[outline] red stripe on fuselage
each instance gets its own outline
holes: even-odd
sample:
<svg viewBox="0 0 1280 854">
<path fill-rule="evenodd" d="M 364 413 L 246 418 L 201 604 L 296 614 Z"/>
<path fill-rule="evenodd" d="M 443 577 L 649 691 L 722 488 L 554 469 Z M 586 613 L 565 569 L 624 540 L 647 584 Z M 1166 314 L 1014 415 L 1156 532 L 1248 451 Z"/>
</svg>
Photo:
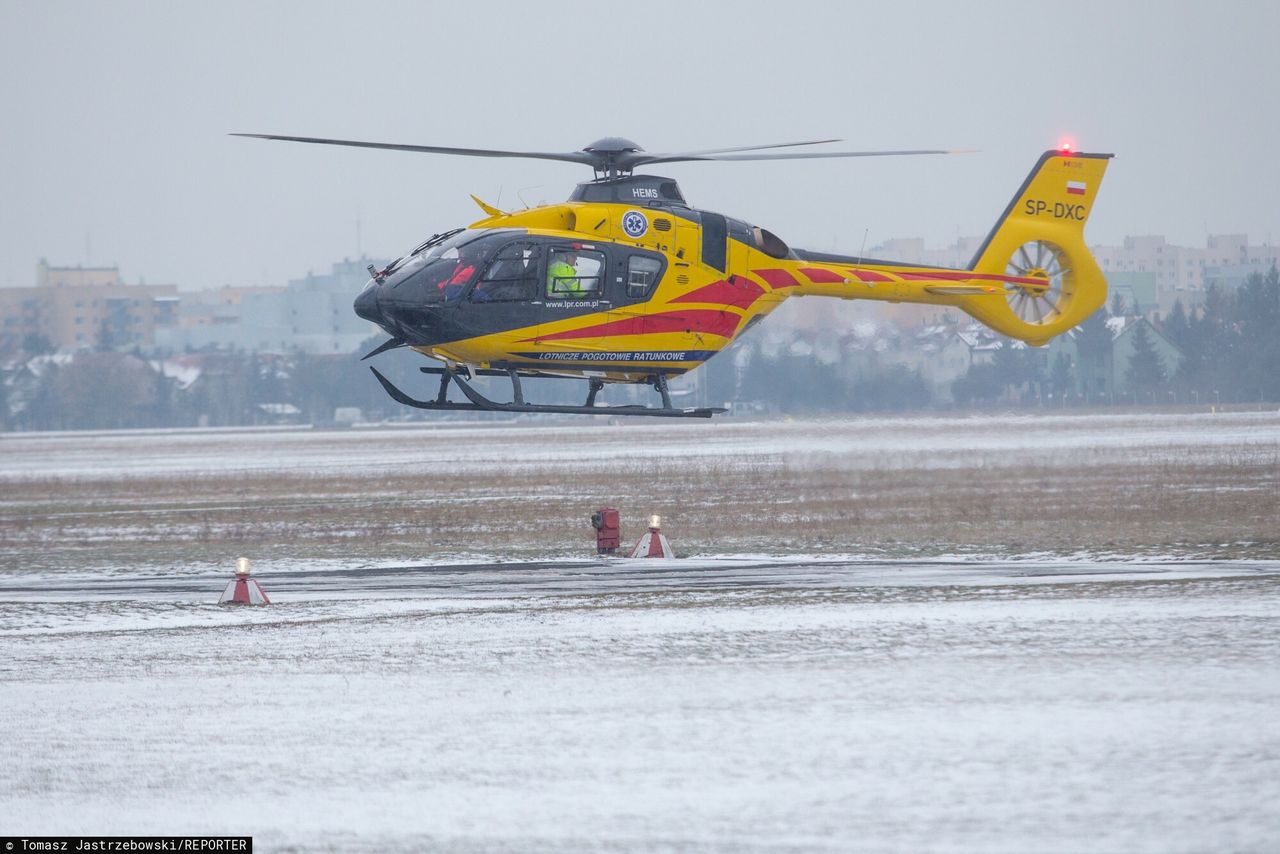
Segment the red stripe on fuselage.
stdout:
<svg viewBox="0 0 1280 854">
<path fill-rule="evenodd" d="M 671 332 L 709 333 L 728 338 L 732 336 L 741 320 L 739 315 L 729 311 L 689 309 L 683 311 L 627 318 L 586 327 L 527 338 L 520 342 L 578 339 L 596 337 L 611 337 Z"/>
<path fill-rule="evenodd" d="M 1007 282 L 1020 284 L 1039 285 L 1048 285 L 1050 281 L 1046 278 L 1028 277 L 1021 277 L 993 274 L 984 274 L 968 271 L 932 271 L 925 273 L 898 273 L 904 280 L 937 280 L 960 281 L 974 280 Z"/>
<path fill-rule="evenodd" d="M 686 302 L 720 304 L 731 306 L 746 310 L 766 292 L 760 286 L 748 279 L 738 276 L 732 276 L 727 280 L 721 280 L 695 290 L 672 300 L 672 304 Z"/>
<path fill-rule="evenodd" d="M 751 271 L 757 276 L 766 282 L 771 288 L 776 289 L 792 287 L 796 287 L 800 284 L 788 271 L 780 269 L 760 269 Z"/>
<path fill-rule="evenodd" d="M 893 281 L 890 277 L 884 274 L 878 272 L 859 269 L 852 269 L 848 271 L 862 282 L 882 282 Z"/>
<path fill-rule="evenodd" d="M 1048 278 L 1022 277 L 993 274 L 984 274 L 971 271 L 950 271 L 934 270 L 926 272 L 896 272 L 895 275 L 906 281 L 925 281 L 934 280 L 957 281 L 968 281 L 972 280 L 1004 282 L 1033 285 L 1049 285 Z M 865 282 L 886 282 L 893 281 L 893 277 L 879 272 L 849 268 L 850 274 Z"/>
<path fill-rule="evenodd" d="M 839 274 L 832 271 L 820 268 L 800 268 L 800 272 L 809 278 L 813 283 L 843 283 L 847 280 Z"/>
</svg>

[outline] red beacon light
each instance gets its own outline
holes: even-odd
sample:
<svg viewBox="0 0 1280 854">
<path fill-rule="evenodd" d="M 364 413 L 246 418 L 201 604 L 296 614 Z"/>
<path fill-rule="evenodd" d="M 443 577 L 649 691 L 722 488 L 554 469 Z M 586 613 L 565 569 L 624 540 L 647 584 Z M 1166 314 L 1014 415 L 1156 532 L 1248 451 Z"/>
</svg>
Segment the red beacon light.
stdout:
<svg viewBox="0 0 1280 854">
<path fill-rule="evenodd" d="M 1059 150 L 1065 154 L 1071 154 L 1075 147 L 1073 141 L 1070 139 L 1063 139 L 1059 145 Z"/>
</svg>

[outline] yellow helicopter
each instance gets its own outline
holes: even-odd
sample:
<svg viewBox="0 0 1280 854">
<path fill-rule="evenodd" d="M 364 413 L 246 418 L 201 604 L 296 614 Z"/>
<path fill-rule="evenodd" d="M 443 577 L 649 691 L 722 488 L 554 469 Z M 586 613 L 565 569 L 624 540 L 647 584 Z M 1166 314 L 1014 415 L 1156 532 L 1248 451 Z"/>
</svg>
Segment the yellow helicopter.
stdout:
<svg viewBox="0 0 1280 854">
<path fill-rule="evenodd" d="M 535 158 L 591 165 L 596 178 L 578 185 L 567 202 L 507 212 L 473 197 L 487 216 L 471 225 L 434 235 L 381 270 L 370 265 L 370 280 L 354 302 L 355 312 L 385 330 L 392 338 L 363 358 L 405 345 L 441 364 L 420 369 L 440 377 L 435 399 L 413 399 L 372 367 L 375 377 L 397 402 L 422 409 L 691 417 L 710 417 L 724 408 L 675 408 L 668 390 L 668 379 L 699 367 L 791 296 L 811 295 L 952 306 L 1003 334 L 1038 346 L 1077 325 L 1106 301 L 1106 281 L 1082 236 L 1111 154 L 1081 153 L 1066 147 L 1044 152 L 965 269 L 943 268 L 794 249 L 765 228 L 689 206 L 674 179 L 633 173 L 648 164 L 694 161 L 734 161 L 946 154 L 945 150 L 869 151 L 773 151 L 833 142 L 825 140 L 665 154 L 649 153 L 627 138 L 604 138 L 574 152 L 520 152 L 257 134 L 233 134 L 262 139 L 470 156 Z M 570 376 L 588 381 L 587 398 L 581 407 L 526 402 L 521 379 Z M 651 384 L 662 400 L 659 406 L 608 406 L 595 403 L 605 383 Z M 509 376 L 513 400 L 501 403 L 484 396 L 469 381 L 478 376 Z M 466 396 L 466 403 L 448 399 L 451 382 Z"/>
</svg>

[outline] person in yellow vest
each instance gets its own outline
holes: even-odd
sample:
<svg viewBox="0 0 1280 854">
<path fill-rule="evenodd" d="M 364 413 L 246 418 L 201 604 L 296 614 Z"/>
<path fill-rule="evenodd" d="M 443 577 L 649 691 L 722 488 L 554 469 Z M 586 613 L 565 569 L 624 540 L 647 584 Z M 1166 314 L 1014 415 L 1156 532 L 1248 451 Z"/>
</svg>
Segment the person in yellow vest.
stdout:
<svg viewBox="0 0 1280 854">
<path fill-rule="evenodd" d="M 577 257 L 574 252 L 555 252 L 548 268 L 548 296 L 558 296 L 579 295 L 582 291 L 582 285 L 576 269 Z"/>
</svg>

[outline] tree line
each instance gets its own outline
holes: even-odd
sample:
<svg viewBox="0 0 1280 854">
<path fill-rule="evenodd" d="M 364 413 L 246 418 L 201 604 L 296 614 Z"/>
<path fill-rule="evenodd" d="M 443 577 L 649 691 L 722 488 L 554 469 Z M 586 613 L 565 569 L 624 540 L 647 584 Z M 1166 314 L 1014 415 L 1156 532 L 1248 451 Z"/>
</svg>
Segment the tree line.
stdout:
<svg viewBox="0 0 1280 854">
<path fill-rule="evenodd" d="M 293 421 L 321 424 L 332 422 L 338 407 L 358 407 L 367 417 L 380 418 L 402 409 L 387 397 L 355 355 L 271 354 L 236 352 L 193 353 L 167 364 L 137 352 L 85 351 L 61 360 L 45 356 L 14 369 L 0 386 L 0 426 L 14 430 L 47 430 L 259 425 Z M 382 371 L 403 382 L 415 372 L 404 358 L 379 366 Z"/>
<path fill-rule="evenodd" d="M 1229 291 L 1213 287 L 1207 290 L 1204 306 L 1189 312 L 1178 302 L 1162 322 L 1162 330 L 1182 351 L 1184 358 L 1180 366 L 1164 379 L 1163 386 L 1207 401 L 1211 395 L 1224 402 L 1280 401 L 1280 274 L 1274 266 L 1266 275 L 1252 274 L 1239 288 Z"/>
<path fill-rule="evenodd" d="M 256 425 L 292 421 L 320 424 L 332 423 L 337 409 L 356 408 L 368 419 L 416 417 L 418 413 L 390 400 L 356 355 L 204 353 L 176 361 L 199 369 L 194 380 L 141 353 L 101 350 L 12 363 L 0 385 L 0 430 L 37 430 Z M 768 359 L 757 354 L 744 369 L 735 353 L 749 342 L 740 341 L 699 370 L 704 404 L 716 405 L 732 400 L 741 407 L 787 412 L 866 412 L 997 405 L 1036 406 L 1107 402 L 1091 390 L 1089 381 L 1112 356 L 1113 334 L 1107 321 L 1126 309 L 1117 299 L 1074 329 L 1076 360 L 1049 360 L 1045 349 L 1013 347 L 1011 341 L 993 352 L 990 363 L 974 364 L 950 385 L 947 401 L 920 371 L 886 360 L 863 363 L 855 370 L 844 364 L 820 364 L 810 355 L 791 355 L 785 347 Z M 1178 365 L 1162 363 L 1144 326 L 1134 330 L 1133 352 L 1127 364 L 1111 366 L 1136 393 L 1115 403 L 1246 403 L 1280 400 L 1280 276 L 1274 268 L 1266 274 L 1253 274 L 1237 289 L 1208 288 L 1204 304 L 1188 311 L 1179 301 L 1155 327 L 1183 353 Z M 378 368 L 394 382 L 419 397 L 434 397 L 434 380 L 420 373 L 421 357 L 401 349 L 379 357 Z M 582 403 L 582 383 L 566 380 L 537 385 L 536 394 L 541 402 Z M 507 399 L 509 391 L 495 380 L 494 399 Z M 374 337 L 362 353 L 382 340 Z"/>
</svg>

